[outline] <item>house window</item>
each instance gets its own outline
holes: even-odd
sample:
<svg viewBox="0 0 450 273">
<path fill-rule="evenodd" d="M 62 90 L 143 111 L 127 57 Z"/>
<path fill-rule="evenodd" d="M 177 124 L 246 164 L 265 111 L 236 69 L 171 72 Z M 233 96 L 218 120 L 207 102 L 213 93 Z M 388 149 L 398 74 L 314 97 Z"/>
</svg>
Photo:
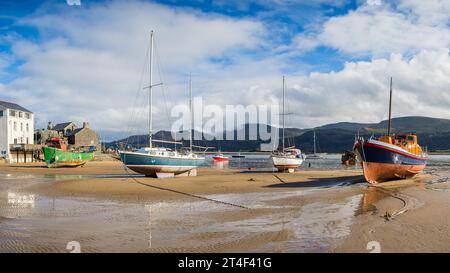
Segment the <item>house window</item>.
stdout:
<svg viewBox="0 0 450 273">
<path fill-rule="evenodd" d="M 19 116 L 19 118 L 22 118 L 23 116 L 23 112 L 18 112 Z"/>
<path fill-rule="evenodd" d="M 23 131 L 23 123 L 20 123 L 20 131 Z"/>
<path fill-rule="evenodd" d="M 27 122 L 26 127 L 26 132 L 29 132 L 29 124 Z"/>
<path fill-rule="evenodd" d="M 29 144 L 29 138 L 27 136 L 26 140 L 26 144 Z"/>
<path fill-rule="evenodd" d="M 17 138 L 14 138 L 14 144 L 17 144 Z"/>
<path fill-rule="evenodd" d="M 12 110 L 10 110 L 10 116 L 15 117 L 16 115 L 16 111 Z"/>
<path fill-rule="evenodd" d="M 17 132 L 17 122 L 14 122 L 13 128 L 15 132 L 16 130 Z"/>
<path fill-rule="evenodd" d="M 25 113 L 25 117 L 26 119 L 30 119 L 31 117 L 30 113 Z"/>
<path fill-rule="evenodd" d="M 0 117 L 3 117 L 3 110 L 0 110 Z"/>
</svg>

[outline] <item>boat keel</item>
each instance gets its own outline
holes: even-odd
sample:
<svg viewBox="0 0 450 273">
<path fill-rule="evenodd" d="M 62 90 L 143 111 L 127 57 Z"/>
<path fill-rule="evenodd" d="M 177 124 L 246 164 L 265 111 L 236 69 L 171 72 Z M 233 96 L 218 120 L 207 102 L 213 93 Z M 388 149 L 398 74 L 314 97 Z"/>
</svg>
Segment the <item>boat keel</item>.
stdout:
<svg viewBox="0 0 450 273">
<path fill-rule="evenodd" d="M 173 173 L 161 172 L 156 172 L 155 174 L 156 178 L 162 179 L 178 177 L 196 176 L 197 176 L 197 169 L 194 169 L 192 170 L 177 174 Z"/>
</svg>

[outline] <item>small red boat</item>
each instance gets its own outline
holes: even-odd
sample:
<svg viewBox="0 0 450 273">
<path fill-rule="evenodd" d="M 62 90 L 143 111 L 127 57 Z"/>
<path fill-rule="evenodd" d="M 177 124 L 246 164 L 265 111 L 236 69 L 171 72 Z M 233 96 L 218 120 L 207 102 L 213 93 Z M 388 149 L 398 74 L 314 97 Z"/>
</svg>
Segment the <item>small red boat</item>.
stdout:
<svg viewBox="0 0 450 273">
<path fill-rule="evenodd" d="M 220 154 L 213 157 L 214 162 L 215 161 L 229 161 L 229 157 L 224 156 L 223 154 Z"/>
</svg>

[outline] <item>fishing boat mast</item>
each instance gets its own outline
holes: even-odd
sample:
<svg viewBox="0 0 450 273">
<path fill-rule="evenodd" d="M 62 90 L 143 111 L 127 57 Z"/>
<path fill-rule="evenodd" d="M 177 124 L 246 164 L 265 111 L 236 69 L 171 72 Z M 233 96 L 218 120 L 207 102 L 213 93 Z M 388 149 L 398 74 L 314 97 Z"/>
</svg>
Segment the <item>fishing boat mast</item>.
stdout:
<svg viewBox="0 0 450 273">
<path fill-rule="evenodd" d="M 282 93 L 282 129 L 282 150 L 284 153 L 285 149 L 285 76 L 283 76 Z"/>
<path fill-rule="evenodd" d="M 150 37 L 150 73 L 149 92 L 149 148 L 152 148 L 152 130 L 153 126 L 152 115 L 152 104 L 153 98 L 152 94 L 153 80 L 153 40 L 154 32 L 152 29 Z"/>
<path fill-rule="evenodd" d="M 389 109 L 388 125 L 387 132 L 387 136 L 390 137 L 391 133 L 391 120 L 392 104 L 392 76 L 390 79 L 390 92 Z"/>
</svg>

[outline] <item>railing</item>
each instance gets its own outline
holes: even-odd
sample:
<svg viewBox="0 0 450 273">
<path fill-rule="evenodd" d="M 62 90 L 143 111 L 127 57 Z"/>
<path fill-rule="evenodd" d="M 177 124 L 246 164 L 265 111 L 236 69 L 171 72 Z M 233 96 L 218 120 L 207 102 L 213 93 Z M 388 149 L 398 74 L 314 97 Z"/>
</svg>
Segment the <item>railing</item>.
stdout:
<svg viewBox="0 0 450 273">
<path fill-rule="evenodd" d="M 42 145 L 28 144 L 10 144 L 9 147 L 10 151 L 34 151 L 41 150 L 43 146 Z"/>
</svg>

